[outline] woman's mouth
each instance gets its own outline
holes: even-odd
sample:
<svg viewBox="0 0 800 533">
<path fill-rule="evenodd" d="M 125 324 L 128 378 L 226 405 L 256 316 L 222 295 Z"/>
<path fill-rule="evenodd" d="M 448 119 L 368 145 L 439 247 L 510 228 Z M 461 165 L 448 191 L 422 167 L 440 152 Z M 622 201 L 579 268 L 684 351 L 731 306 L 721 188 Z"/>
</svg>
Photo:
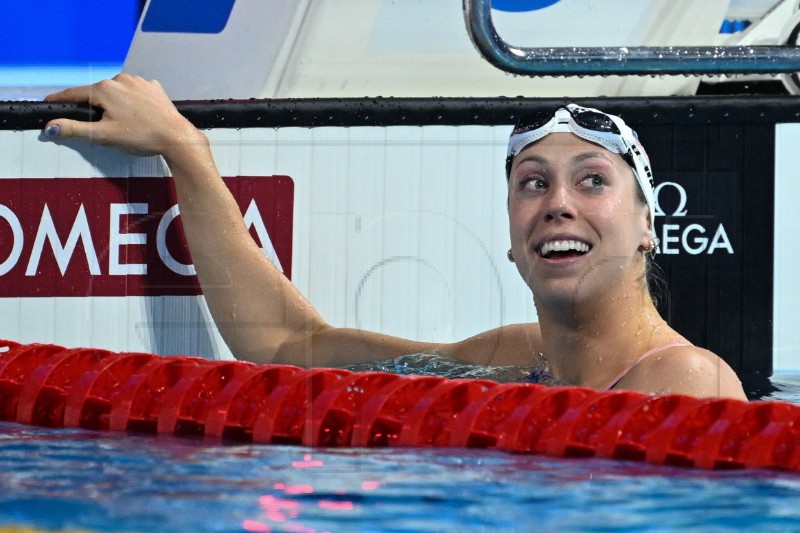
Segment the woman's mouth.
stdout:
<svg viewBox="0 0 800 533">
<path fill-rule="evenodd" d="M 564 259 L 578 257 L 588 253 L 591 249 L 591 245 L 577 240 L 551 240 L 543 243 L 537 250 L 539 255 L 546 259 Z"/>
</svg>

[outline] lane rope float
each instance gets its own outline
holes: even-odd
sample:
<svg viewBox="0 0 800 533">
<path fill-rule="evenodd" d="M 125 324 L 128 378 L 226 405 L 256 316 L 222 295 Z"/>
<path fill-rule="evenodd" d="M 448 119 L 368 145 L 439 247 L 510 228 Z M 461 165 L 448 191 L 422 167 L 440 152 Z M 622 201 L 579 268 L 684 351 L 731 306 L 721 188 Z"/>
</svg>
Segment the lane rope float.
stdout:
<svg viewBox="0 0 800 533">
<path fill-rule="evenodd" d="M 22 344 L 0 340 L 0 420 L 56 428 L 78 428 L 213 437 L 232 442 L 318 446 L 446 446 L 480 448 L 563 457 L 599 457 L 707 469 L 767 468 L 800 473 L 800 406 L 786 402 L 696 398 L 680 395 L 651 396 L 628 391 L 599 391 L 578 387 L 546 387 L 534 384 L 422 376 L 404 376 L 379 372 L 357 372 L 328 368 L 305 369 L 283 365 L 208 360 L 196 357 L 160 356 L 143 353 L 116 353 L 99 349 L 71 349 L 51 344 Z"/>
</svg>

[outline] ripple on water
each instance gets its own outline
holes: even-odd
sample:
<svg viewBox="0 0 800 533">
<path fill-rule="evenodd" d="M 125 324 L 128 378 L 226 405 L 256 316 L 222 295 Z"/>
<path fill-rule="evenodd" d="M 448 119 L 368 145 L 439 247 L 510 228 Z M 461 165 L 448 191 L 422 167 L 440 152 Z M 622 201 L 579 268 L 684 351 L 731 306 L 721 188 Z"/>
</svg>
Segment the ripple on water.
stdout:
<svg viewBox="0 0 800 533">
<path fill-rule="evenodd" d="M 382 449 L 312 449 L 290 446 L 224 445 L 211 441 L 76 430 L 53 430 L 0 422 L 0 525 L 20 525 L 43 529 L 84 529 L 98 531 L 243 531 L 243 524 L 274 531 L 457 531 L 461 532 L 512 531 L 786 531 L 800 530 L 800 476 L 766 471 L 711 472 L 606 460 L 568 460 L 483 450 L 386 448 Z M 454 372 L 459 369 L 437 357 L 391 359 L 381 365 L 409 370 Z M 800 378 L 778 375 L 776 399 L 800 398 Z M 473 377 L 498 379 L 486 372 Z"/>
</svg>

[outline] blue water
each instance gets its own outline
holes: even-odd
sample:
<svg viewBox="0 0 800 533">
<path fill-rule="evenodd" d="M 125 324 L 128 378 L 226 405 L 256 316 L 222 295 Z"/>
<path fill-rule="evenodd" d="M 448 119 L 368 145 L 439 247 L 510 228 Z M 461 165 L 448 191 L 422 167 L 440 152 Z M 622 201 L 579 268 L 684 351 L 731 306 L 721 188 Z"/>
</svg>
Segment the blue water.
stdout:
<svg viewBox="0 0 800 533">
<path fill-rule="evenodd" d="M 45 529 L 169 532 L 185 531 L 378 532 L 674 531 L 800 531 L 800 476 L 766 471 L 710 472 L 595 459 L 562 460 L 542 457 L 457 449 L 316 449 L 282 446 L 236 446 L 186 439 L 76 430 L 51 430 L 6 423 L 0 424 L 0 526 L 24 526 Z"/>
<path fill-rule="evenodd" d="M 220 441 L 80 430 L 54 430 L 0 422 L 0 527 L 130 532 L 241 531 L 298 532 L 372 532 L 683 531 L 800 531 L 800 475 L 768 471 L 713 472 L 598 459 L 558 459 L 481 450 L 389 448 L 383 449 L 312 449 L 292 446 L 224 445 Z M 773 399 L 800 402 L 800 375 L 775 375 Z"/>
</svg>

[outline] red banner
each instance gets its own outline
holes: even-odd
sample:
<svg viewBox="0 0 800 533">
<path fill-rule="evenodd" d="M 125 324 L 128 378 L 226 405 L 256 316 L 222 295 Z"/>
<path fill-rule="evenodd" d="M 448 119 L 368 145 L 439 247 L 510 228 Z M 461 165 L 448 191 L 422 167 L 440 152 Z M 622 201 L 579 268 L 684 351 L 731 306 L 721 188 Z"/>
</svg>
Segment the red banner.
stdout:
<svg viewBox="0 0 800 533">
<path fill-rule="evenodd" d="M 172 180 L 168 178 L 20 178 L 0 180 L 0 297 L 195 295 L 201 293 L 183 235 Z M 265 253 L 287 276 L 291 278 L 292 234 L 294 191 L 293 181 L 287 176 L 238 176 L 224 179 L 236 200 L 253 237 Z"/>
</svg>

